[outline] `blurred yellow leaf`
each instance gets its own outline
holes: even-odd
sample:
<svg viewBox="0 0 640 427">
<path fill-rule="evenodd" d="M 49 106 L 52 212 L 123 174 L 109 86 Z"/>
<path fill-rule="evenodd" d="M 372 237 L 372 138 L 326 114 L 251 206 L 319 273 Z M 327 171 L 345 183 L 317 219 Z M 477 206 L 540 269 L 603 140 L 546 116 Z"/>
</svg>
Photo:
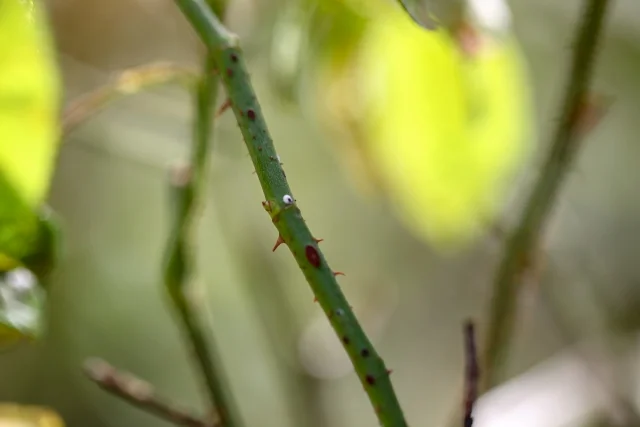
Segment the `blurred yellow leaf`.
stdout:
<svg viewBox="0 0 640 427">
<path fill-rule="evenodd" d="M 0 0 L 0 344 L 12 344 L 24 338 L 35 338 L 41 333 L 42 314 L 46 296 L 36 275 L 41 277 L 51 269 L 56 247 L 56 226 L 42 206 L 46 198 L 57 153 L 60 132 L 59 113 L 60 82 L 51 39 L 41 7 L 42 3 L 32 0 Z M 20 418 L 9 418 L 21 413 L 25 425 L 55 425 L 53 416 L 39 416 L 38 409 L 4 405 L 0 409 L 0 425 L 16 425 Z"/>
<path fill-rule="evenodd" d="M 59 141 L 59 107 L 60 87 L 58 71 L 52 49 L 52 43 L 40 3 L 33 0 L 0 0 L 0 85 L 0 167 L 5 177 L 16 189 L 21 198 L 30 206 L 35 206 L 41 203 L 47 192 Z"/>
<path fill-rule="evenodd" d="M 42 4 L 33 0 L 0 0 L 0 272 L 16 267 L 23 256 L 27 256 L 40 241 L 38 234 L 41 226 L 37 211 L 46 198 L 56 158 L 60 129 L 59 123 L 60 81 L 51 39 L 42 10 Z"/>
<path fill-rule="evenodd" d="M 64 427 L 65 425 L 61 417 L 54 411 L 46 407 L 22 405 L 11 403 L 0 403 L 0 427 Z"/>
<path fill-rule="evenodd" d="M 414 233 L 444 251 L 460 249 L 476 239 L 499 215 L 514 174 L 523 163 L 532 137 L 532 111 L 526 69 L 517 41 L 509 34 L 499 34 L 468 26 L 459 33 L 442 29 L 427 31 L 415 24 L 401 8 L 391 5 L 369 22 L 357 49 L 343 68 L 327 61 L 319 87 L 322 99 L 330 101 L 326 109 L 350 131 L 353 141 L 348 151 L 341 140 L 336 148 L 351 162 L 346 167 L 357 166 L 356 171 L 367 172 L 367 180 L 388 197 L 399 216 Z"/>
</svg>

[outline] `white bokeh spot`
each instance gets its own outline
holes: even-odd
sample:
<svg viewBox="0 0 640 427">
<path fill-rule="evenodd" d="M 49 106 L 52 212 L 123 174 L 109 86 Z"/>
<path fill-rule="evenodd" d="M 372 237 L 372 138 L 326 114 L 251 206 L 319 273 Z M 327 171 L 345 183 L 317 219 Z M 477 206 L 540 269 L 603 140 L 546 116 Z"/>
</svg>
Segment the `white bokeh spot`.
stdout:
<svg viewBox="0 0 640 427">
<path fill-rule="evenodd" d="M 512 20 L 511 12 L 509 7 L 505 0 L 468 0 L 468 4 L 469 10 L 472 15 L 478 22 L 481 26 L 493 31 L 505 31 L 510 28 Z"/>
<path fill-rule="evenodd" d="M 14 290 L 20 292 L 28 291 L 34 288 L 37 282 L 37 280 L 35 276 L 32 272 L 25 268 L 16 268 L 6 273 L 5 278 L 6 283 Z"/>
</svg>

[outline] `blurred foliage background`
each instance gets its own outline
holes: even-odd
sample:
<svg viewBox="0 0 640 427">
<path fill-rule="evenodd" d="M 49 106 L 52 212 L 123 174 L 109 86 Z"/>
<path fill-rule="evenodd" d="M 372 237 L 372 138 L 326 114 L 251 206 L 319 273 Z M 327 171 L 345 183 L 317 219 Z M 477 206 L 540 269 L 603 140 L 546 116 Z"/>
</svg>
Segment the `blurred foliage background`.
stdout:
<svg viewBox="0 0 640 427">
<path fill-rule="evenodd" d="M 167 175 L 169 166 L 186 159 L 190 136 L 191 96 L 179 87 L 163 87 L 115 102 L 75 130 L 64 141 L 49 202 L 63 219 L 65 255 L 52 283 L 48 332 L 43 341 L 9 350 L 0 355 L 0 400 L 54 407 L 70 426 L 160 426 L 166 424 L 102 392 L 82 376 L 81 364 L 86 357 L 99 356 L 154 383 L 160 392 L 188 406 L 204 407 L 197 379 L 161 287 L 160 262 L 169 227 Z M 287 80 L 273 79 L 273 33 L 287 16 L 287 3 L 280 0 L 232 0 L 226 23 L 242 37 L 254 84 L 298 202 L 314 234 L 325 239 L 322 247 L 333 267 L 348 274 L 339 282 L 388 366 L 393 369 L 393 381 L 409 420 L 416 426 L 443 425 L 459 407 L 463 370 L 461 321 L 473 315 L 482 329 L 494 267 L 500 255 L 499 243 L 487 240 L 456 256 L 440 256 L 405 230 L 385 205 L 362 197 L 346 177 L 339 151 L 333 148 L 337 137 L 316 114 L 320 91 L 307 90 L 315 83 L 302 77 L 301 105 L 281 97 L 295 92 Z M 277 235 L 260 206 L 262 194 L 233 117 L 227 112 L 216 127 L 211 181 L 198 235 L 198 276 L 194 290 L 224 359 L 224 364 L 248 426 L 370 426 L 377 422 L 339 344 L 287 249 L 271 253 Z M 601 47 L 594 87 L 616 99 L 605 120 L 590 134 L 558 203 L 547 234 L 548 261 L 541 282 L 523 291 L 509 375 L 516 376 L 577 340 L 595 339 L 616 356 L 625 355 L 640 326 L 640 272 L 637 261 L 640 245 L 638 175 L 640 121 L 640 3 L 632 0 L 617 1 Z M 172 1 L 158 0 L 48 0 L 48 5 L 66 88 L 66 102 L 102 84 L 126 68 L 161 60 L 193 66 L 204 52 Z M 555 120 L 579 1 L 512 0 L 514 25 L 529 65 L 536 102 L 537 125 L 544 142 Z M 637 367 L 615 365 L 621 393 L 636 401 Z M 348 44 L 348 34 L 327 32 L 341 43 Z M 535 158 L 527 167 L 537 171 Z"/>
</svg>

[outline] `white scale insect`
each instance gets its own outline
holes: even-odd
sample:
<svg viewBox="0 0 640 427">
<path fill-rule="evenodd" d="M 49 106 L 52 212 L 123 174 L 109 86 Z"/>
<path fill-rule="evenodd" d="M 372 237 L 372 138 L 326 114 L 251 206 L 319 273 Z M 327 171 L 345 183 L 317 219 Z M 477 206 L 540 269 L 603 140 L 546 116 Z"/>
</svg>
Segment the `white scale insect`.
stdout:
<svg viewBox="0 0 640 427">
<path fill-rule="evenodd" d="M 293 198 L 291 195 L 285 194 L 282 199 L 284 203 L 284 204 L 289 205 L 293 204 L 295 200 Z"/>
</svg>

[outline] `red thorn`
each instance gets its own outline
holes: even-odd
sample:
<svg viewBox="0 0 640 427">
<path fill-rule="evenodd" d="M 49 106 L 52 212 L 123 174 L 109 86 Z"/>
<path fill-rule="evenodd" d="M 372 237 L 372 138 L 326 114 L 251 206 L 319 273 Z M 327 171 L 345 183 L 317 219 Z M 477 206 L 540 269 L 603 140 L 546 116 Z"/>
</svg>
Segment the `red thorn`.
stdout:
<svg viewBox="0 0 640 427">
<path fill-rule="evenodd" d="M 276 252 L 275 251 L 281 244 L 285 243 L 281 235 L 279 235 L 275 244 L 273 248 L 272 247 L 272 252 Z"/>
<path fill-rule="evenodd" d="M 314 303 L 318 302 L 318 301 L 317 297 L 314 297 Z"/>
<path fill-rule="evenodd" d="M 334 272 L 333 273 L 334 277 L 337 276 L 341 275 L 342 276 L 346 276 L 345 273 L 338 271 Z"/>
<path fill-rule="evenodd" d="M 321 239 L 314 238 L 314 240 L 316 243 L 320 243 L 321 242 L 325 240 L 321 238 L 319 238 Z"/>
<path fill-rule="evenodd" d="M 386 371 L 387 375 L 392 375 L 390 374 L 394 371 L 391 369 L 387 369 Z"/>
<path fill-rule="evenodd" d="M 215 118 L 217 118 L 221 116 L 231 105 L 231 101 L 228 97 L 221 106 L 220 106 L 215 115 Z"/>
</svg>

